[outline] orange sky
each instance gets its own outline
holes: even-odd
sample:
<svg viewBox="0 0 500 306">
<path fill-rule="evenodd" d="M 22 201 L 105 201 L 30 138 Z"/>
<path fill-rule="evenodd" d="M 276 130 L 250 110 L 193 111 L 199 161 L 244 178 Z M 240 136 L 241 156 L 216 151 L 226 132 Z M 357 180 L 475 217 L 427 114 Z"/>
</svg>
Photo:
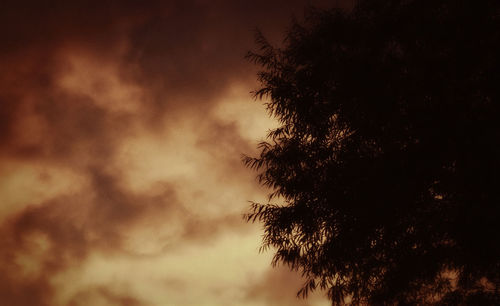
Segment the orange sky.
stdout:
<svg viewBox="0 0 500 306">
<path fill-rule="evenodd" d="M 320 293 L 305 301 L 294 298 L 302 280 L 285 268 L 270 268 L 272 252 L 258 254 L 261 233 L 259 224 L 246 224 L 241 217 L 248 207 L 248 200 L 265 201 L 266 190 L 258 186 L 251 171 L 244 168 L 240 160 L 242 153 L 256 153 L 256 144 L 274 124 L 267 116 L 261 103 L 254 102 L 249 92 L 256 88 L 256 68 L 242 58 L 253 45 L 253 28 L 258 27 L 273 40 L 279 41 L 293 13 L 300 16 L 306 3 L 325 5 L 328 1 L 194 1 L 187 1 L 107 1 L 40 1 L 30 7 L 19 1 L 3 1 L 0 7 L 0 244 L 0 305 L 34 306 L 133 305 L 329 305 Z"/>
</svg>

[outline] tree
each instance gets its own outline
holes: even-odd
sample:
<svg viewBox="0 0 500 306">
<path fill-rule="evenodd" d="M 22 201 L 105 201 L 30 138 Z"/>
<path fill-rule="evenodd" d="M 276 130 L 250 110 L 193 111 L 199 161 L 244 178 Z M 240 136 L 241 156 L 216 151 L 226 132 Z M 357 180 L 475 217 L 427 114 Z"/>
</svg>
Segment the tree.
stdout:
<svg viewBox="0 0 500 306">
<path fill-rule="evenodd" d="M 352 10 L 311 10 L 303 23 L 293 22 L 282 47 L 273 47 L 261 34 L 257 35 L 258 51 L 249 53 L 248 58 L 263 67 L 258 76 L 262 86 L 254 93 L 257 98 L 268 98 L 267 109 L 280 123 L 259 146 L 260 156 L 243 158 L 246 165 L 256 170 L 261 184 L 271 187 L 268 203 L 254 203 L 246 218 L 250 221 L 261 221 L 264 227 L 263 249 L 276 248 L 273 264 L 284 264 L 303 273 L 307 280 L 298 294 L 304 296 L 319 287 L 327 290 L 332 303 L 407 304 L 500 304 L 500 131 L 499 124 L 500 62 L 500 1 L 417 0 L 359 1 Z"/>
</svg>

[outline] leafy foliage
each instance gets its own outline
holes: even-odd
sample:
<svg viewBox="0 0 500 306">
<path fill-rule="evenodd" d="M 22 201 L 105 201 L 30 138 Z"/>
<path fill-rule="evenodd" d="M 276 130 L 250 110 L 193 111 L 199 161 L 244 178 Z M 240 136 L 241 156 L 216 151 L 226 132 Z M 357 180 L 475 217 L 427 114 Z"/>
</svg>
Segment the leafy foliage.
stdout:
<svg viewBox="0 0 500 306">
<path fill-rule="evenodd" d="M 359 1 L 352 11 L 331 10 L 327 11 L 312 10 L 302 25 L 295 21 L 287 33 L 283 48 L 272 47 L 261 34 L 257 35 L 258 51 L 248 53 L 248 58 L 262 67 L 258 77 L 262 85 L 254 94 L 259 98 L 268 98 L 267 108 L 281 125 L 268 133 L 267 141 L 260 144 L 260 157 L 244 157 L 245 164 L 257 171 L 259 181 L 272 189 L 269 199 L 283 204 L 253 204 L 246 219 L 264 224 L 263 248 L 276 247 L 273 264 L 283 263 L 303 273 L 307 280 L 299 295 L 305 296 L 317 288 L 327 289 L 333 303 L 408 304 L 500 304 L 500 213 L 500 150 L 499 107 L 500 1 L 426 0 L 391 0 L 387 1 Z"/>
</svg>

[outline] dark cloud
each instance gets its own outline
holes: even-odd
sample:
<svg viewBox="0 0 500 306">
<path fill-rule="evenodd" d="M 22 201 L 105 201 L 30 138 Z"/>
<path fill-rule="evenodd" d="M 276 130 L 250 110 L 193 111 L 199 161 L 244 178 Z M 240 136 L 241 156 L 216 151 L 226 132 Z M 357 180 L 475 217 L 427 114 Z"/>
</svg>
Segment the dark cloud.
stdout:
<svg viewBox="0 0 500 306">
<path fill-rule="evenodd" d="M 12 305 L 25 306 L 34 305 L 47 306 L 51 305 L 51 300 L 55 290 L 50 286 L 48 278 L 43 275 L 33 279 L 28 279 L 19 277 L 19 271 L 12 266 L 4 254 L 1 254 L 2 266 L 0 266 L 0 295 L 2 298 L 1 305 Z"/>
<path fill-rule="evenodd" d="M 88 187 L 76 194 L 64 195 L 42 203 L 34 203 L 6 220 L 1 227 L 0 257 L 2 261 L 0 283 L 0 292 L 4 301 L 9 301 L 9 305 L 51 305 L 51 301 L 56 290 L 50 281 L 52 277 L 65 270 L 79 266 L 95 251 L 113 256 L 120 254 L 127 256 L 157 256 L 168 253 L 172 246 L 193 243 L 203 245 L 212 241 L 221 233 L 237 231 L 241 233 L 250 229 L 249 225 L 242 226 L 241 214 L 225 215 L 210 217 L 196 214 L 179 203 L 174 190 L 164 183 L 164 191 L 159 194 L 139 194 L 131 192 L 123 187 L 119 178 L 97 168 L 89 168 L 86 176 L 90 179 Z M 166 224 L 181 227 L 180 232 L 164 241 L 164 247 L 158 253 L 148 254 L 139 249 L 130 249 L 126 242 L 134 229 L 146 225 L 160 228 Z M 106 298 L 110 305 L 143 305 L 128 297 L 120 300 L 108 295 L 101 296 L 106 292 L 98 289 L 99 298 Z M 86 299 L 95 298 L 96 291 L 82 293 Z M 69 305 L 85 305 L 80 298 L 75 298 Z M 159 237 L 148 237 L 154 240 Z"/>
<path fill-rule="evenodd" d="M 210 157 L 209 165 L 217 175 L 213 186 L 222 194 L 237 181 L 247 180 L 253 174 L 245 173 L 240 161 L 240 153 L 252 151 L 253 144 L 243 137 L 236 123 L 237 118 L 215 118 L 210 112 L 234 83 L 255 85 L 255 67 L 243 60 L 243 56 L 253 45 L 253 30 L 259 26 L 273 41 L 278 41 L 292 13 L 300 16 L 305 4 L 325 5 L 330 1 L 228 1 L 76 1 L 24 2 L 7 0 L 0 3 L 0 64 L 3 72 L 0 76 L 0 163 L 13 161 L 50 168 L 55 167 L 83 176 L 85 183 L 78 191 L 56 193 L 49 200 L 26 202 L 0 219 L 0 302 L 9 305 L 52 305 L 58 288 L 50 281 L 55 275 L 83 263 L 94 252 L 142 256 L 141 250 L 131 250 L 127 245 L 128 237 L 135 228 L 142 226 L 179 226 L 176 240 L 203 245 L 226 231 L 245 233 L 249 227 L 242 223 L 241 215 L 224 209 L 216 217 L 194 212 L 191 203 L 183 203 L 178 196 L 177 181 L 157 182 L 163 185 L 161 192 L 135 191 L 125 182 L 123 169 L 116 169 L 117 153 L 128 137 L 143 133 L 157 133 L 161 129 L 176 130 L 182 118 L 200 121 L 193 150 L 198 150 Z M 294 278 L 280 270 L 277 274 L 269 274 L 264 287 L 254 286 L 250 295 L 264 299 L 274 306 L 280 299 L 291 305 L 296 301 L 285 298 L 296 284 Z M 72 306 L 93 304 L 95 300 L 112 305 L 142 305 L 140 300 L 105 287 L 98 287 L 80 290 L 68 304 Z"/>
<path fill-rule="evenodd" d="M 70 301 L 68 302 L 68 306 L 85 306 L 89 305 L 112 306 L 145 306 L 149 304 L 142 302 L 135 298 L 124 293 L 118 293 L 114 292 L 109 288 L 100 286 L 102 287 L 91 288 L 86 290 L 81 291 L 74 295 Z"/>
<path fill-rule="evenodd" d="M 247 291 L 247 299 L 252 300 L 260 301 L 262 306 L 309 306 L 322 301 L 322 292 L 318 292 L 306 299 L 297 296 L 293 293 L 298 291 L 303 285 L 304 281 L 300 276 L 298 272 L 294 272 L 283 266 L 279 266 L 268 270 L 263 276 L 262 279 L 258 279 Z"/>
<path fill-rule="evenodd" d="M 234 215 L 228 215 L 215 218 L 205 218 L 201 217 L 193 218 L 186 218 L 183 228 L 182 237 L 184 239 L 192 241 L 194 240 L 198 243 L 206 243 L 210 242 L 221 233 L 226 232 L 238 232 L 242 233 L 252 228 L 248 225 L 242 225 L 242 217 L 240 214 Z"/>
<path fill-rule="evenodd" d="M 213 165 L 214 169 L 219 169 L 219 171 L 230 176 L 225 178 L 230 180 L 239 175 L 247 175 L 249 174 L 247 170 L 243 165 L 241 161 L 241 156 L 243 152 L 251 152 L 255 149 L 250 142 L 242 137 L 235 122 L 230 120 L 228 123 L 221 122 L 211 118 L 211 121 L 198 132 L 199 136 L 196 145 L 198 149 L 209 154 L 212 157 L 215 164 Z"/>
<path fill-rule="evenodd" d="M 120 131 L 132 120 L 140 120 L 145 124 L 162 126 L 166 116 L 175 116 L 187 111 L 189 115 L 202 114 L 215 104 L 226 88 L 236 82 L 253 82 L 256 68 L 243 60 L 243 56 L 253 45 L 253 30 L 259 26 L 271 36 L 280 36 L 292 13 L 300 15 L 304 4 L 322 4 L 327 1 L 259 1 L 148 1 L 147 5 L 132 1 L 70 1 L 55 1 L 50 4 L 34 3 L 30 6 L 17 2 L 4 1 L 0 16 L 0 37 L 3 47 L 0 53 L 0 64 L 7 73 L 0 78 L 0 116 L 2 120 L 0 135 L 4 149 L 19 146 L 12 155 L 55 155 L 67 153 L 72 142 L 96 138 L 92 145 L 107 143 L 106 151 L 113 147 L 108 143 L 123 135 L 111 135 L 110 131 Z M 61 90 L 58 78 L 68 71 L 67 56 L 85 55 L 98 66 L 103 62 L 115 63 L 119 78 L 126 84 L 134 84 L 144 89 L 146 95 L 138 102 L 141 106 L 136 117 L 119 117 L 93 102 L 93 97 Z M 37 144 L 12 144 L 19 135 L 12 130 L 21 123 L 27 107 L 46 127 L 44 148 Z M 96 91 L 99 85 L 106 91 L 106 84 L 96 84 L 91 90 Z M 104 156 L 111 153 L 98 151 Z"/>
<path fill-rule="evenodd" d="M 164 222 L 169 220 L 167 207 L 176 207 L 175 195 L 170 191 L 154 196 L 133 194 L 119 187 L 116 178 L 95 169 L 90 169 L 91 185 L 80 194 L 62 196 L 43 203 L 35 203 L 8 219 L 0 229 L 2 240 L 0 244 L 0 256 L 2 260 L 0 283 L 0 291 L 3 301 L 11 301 L 8 305 L 44 305 L 45 300 L 49 306 L 54 290 L 50 282 L 51 277 L 65 269 L 79 265 L 88 257 L 89 253 L 97 251 L 109 253 L 129 252 L 124 244 L 130 229 L 142 222 Z"/>
<path fill-rule="evenodd" d="M 2 2 L 0 12 L 1 21 L 0 34 L 2 41 L 0 52 L 6 54 L 12 54 L 19 50 L 24 50 L 36 47 L 38 52 L 47 52 L 66 43 L 86 43 L 105 52 L 105 46 L 110 46 L 115 40 L 120 39 L 127 28 L 156 11 L 155 1 L 148 1 L 147 7 L 136 1 L 59 1 L 44 2 L 32 1 L 30 3 L 7 0 Z"/>
</svg>

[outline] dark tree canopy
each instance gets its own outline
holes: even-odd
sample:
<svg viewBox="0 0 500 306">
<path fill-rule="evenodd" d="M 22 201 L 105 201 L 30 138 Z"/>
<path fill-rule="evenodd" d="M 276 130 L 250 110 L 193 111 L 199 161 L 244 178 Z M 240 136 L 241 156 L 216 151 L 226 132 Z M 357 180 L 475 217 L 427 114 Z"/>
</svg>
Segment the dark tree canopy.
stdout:
<svg viewBox="0 0 500 306">
<path fill-rule="evenodd" d="M 282 263 L 302 272 L 307 281 L 299 293 L 304 295 L 317 288 L 327 289 L 333 303 L 406 304 L 500 304 L 500 111 L 500 0 L 386 0 L 382 1 L 361 1 L 350 11 L 331 10 L 327 11 L 312 10 L 304 22 L 292 24 L 281 48 L 271 46 L 262 35 L 257 35 L 258 51 L 249 53 L 248 58 L 263 67 L 259 75 L 261 86 L 255 96 L 268 98 L 267 108 L 281 126 L 269 132 L 267 140 L 260 144 L 260 157 L 245 157 L 245 163 L 257 171 L 260 182 L 271 188 L 270 204 L 254 203 L 247 219 L 262 222 L 264 227 L 263 249 L 276 248 L 273 264 Z"/>
</svg>

